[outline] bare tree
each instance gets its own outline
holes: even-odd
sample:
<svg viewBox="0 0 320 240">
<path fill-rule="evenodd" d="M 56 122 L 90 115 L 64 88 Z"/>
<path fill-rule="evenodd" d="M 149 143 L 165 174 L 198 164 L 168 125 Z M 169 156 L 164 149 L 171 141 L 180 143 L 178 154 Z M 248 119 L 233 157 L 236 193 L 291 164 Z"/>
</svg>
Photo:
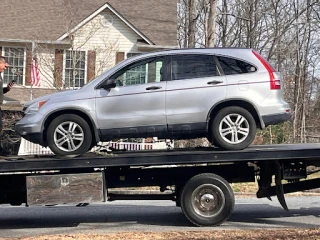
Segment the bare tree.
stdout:
<svg viewBox="0 0 320 240">
<path fill-rule="evenodd" d="M 207 27 L 207 34 L 206 47 L 214 47 L 215 45 L 216 26 L 217 10 L 217 0 L 210 0 L 209 3 L 209 13 Z"/>
<path fill-rule="evenodd" d="M 273 139 L 285 133 L 288 136 L 278 138 L 294 142 L 306 142 L 308 136 L 316 133 L 311 130 L 319 116 L 320 107 L 319 83 L 317 82 L 320 78 L 320 59 L 319 55 L 320 47 L 320 4 L 318 0 L 273 0 L 269 1 L 255 0 L 195 0 L 196 12 L 192 14 L 188 12 L 190 1 L 187 2 L 184 14 L 180 12 L 183 17 L 185 25 L 190 27 L 188 18 L 196 19 L 196 30 L 194 34 L 196 47 L 245 47 L 255 49 L 267 59 L 279 71 L 283 74 L 283 86 L 285 99 L 290 103 L 293 111 L 293 116 L 291 122 L 291 131 L 286 124 L 270 127 L 263 135 Z M 179 30 L 184 30 L 184 34 L 180 34 L 181 38 L 179 42 L 188 41 L 194 37 L 188 35 L 185 28 L 180 27 Z M 320 135 L 320 124 L 316 131 Z"/>
<path fill-rule="evenodd" d="M 196 8 L 196 0 L 188 0 L 188 16 L 189 14 L 188 20 L 189 18 L 188 27 L 188 47 L 190 48 L 194 48 L 196 45 L 196 22 L 199 15 L 199 12 L 197 15 Z"/>
</svg>

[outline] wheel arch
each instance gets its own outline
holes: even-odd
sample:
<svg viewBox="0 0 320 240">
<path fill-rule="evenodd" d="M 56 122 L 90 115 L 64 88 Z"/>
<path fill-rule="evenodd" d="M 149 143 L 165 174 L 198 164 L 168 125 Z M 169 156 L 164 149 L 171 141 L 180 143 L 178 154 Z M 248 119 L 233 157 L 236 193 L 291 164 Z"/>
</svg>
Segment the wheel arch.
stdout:
<svg viewBox="0 0 320 240">
<path fill-rule="evenodd" d="M 100 138 L 96 125 L 91 117 L 83 111 L 78 109 L 65 109 L 61 110 L 57 110 L 53 112 L 50 113 L 46 118 L 44 122 L 42 131 L 43 135 L 43 141 L 47 146 L 47 137 L 45 133 L 53 119 L 54 119 L 58 116 L 65 114 L 73 114 L 78 116 L 84 119 L 88 124 L 92 133 L 92 141 L 97 143 L 98 142 L 100 141 Z"/>
<path fill-rule="evenodd" d="M 236 106 L 241 107 L 245 109 L 250 112 L 254 119 L 258 128 L 262 129 L 265 127 L 262 118 L 261 118 L 259 113 L 255 106 L 250 102 L 246 100 L 240 99 L 234 99 L 230 100 L 224 101 L 218 103 L 211 108 L 208 114 L 207 119 L 207 128 L 209 133 L 212 124 L 211 124 L 216 114 L 222 109 L 227 107 Z"/>
</svg>

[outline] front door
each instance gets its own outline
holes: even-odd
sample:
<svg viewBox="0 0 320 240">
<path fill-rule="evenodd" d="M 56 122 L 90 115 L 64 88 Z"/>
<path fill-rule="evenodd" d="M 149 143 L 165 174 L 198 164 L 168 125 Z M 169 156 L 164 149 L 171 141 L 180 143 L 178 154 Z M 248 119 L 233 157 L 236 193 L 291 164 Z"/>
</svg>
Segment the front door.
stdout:
<svg viewBox="0 0 320 240">
<path fill-rule="evenodd" d="M 139 61 L 121 69 L 110 78 L 116 80 L 117 86 L 111 90 L 99 89 L 97 93 L 96 102 L 96 115 L 101 135 L 102 140 L 110 140 L 116 138 L 129 138 L 151 137 L 159 135 L 167 130 L 166 126 L 165 107 L 165 96 L 166 82 L 162 77 L 162 66 L 165 64 L 164 57 L 154 57 Z"/>
</svg>

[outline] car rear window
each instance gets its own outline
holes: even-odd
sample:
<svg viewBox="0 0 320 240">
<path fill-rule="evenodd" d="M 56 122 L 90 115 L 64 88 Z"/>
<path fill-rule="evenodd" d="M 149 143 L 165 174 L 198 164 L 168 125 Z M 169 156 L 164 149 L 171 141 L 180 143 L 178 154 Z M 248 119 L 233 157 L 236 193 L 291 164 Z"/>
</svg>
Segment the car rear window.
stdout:
<svg viewBox="0 0 320 240">
<path fill-rule="evenodd" d="M 218 56 L 217 58 L 220 64 L 225 75 L 230 75 L 248 73 L 257 71 L 256 67 L 248 63 L 237 59 L 226 57 Z"/>
<path fill-rule="evenodd" d="M 172 56 L 172 80 L 179 80 L 186 79 L 199 78 L 215 76 L 219 75 L 217 71 L 217 68 L 214 59 L 215 58 L 211 55 L 206 55 L 190 54 L 188 55 L 180 55 Z"/>
</svg>

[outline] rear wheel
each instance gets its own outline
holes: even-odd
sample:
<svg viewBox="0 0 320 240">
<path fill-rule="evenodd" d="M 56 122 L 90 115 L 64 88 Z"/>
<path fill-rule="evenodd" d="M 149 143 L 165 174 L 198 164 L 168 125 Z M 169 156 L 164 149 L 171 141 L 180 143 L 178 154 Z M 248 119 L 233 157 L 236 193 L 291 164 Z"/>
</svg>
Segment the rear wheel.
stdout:
<svg viewBox="0 0 320 240">
<path fill-rule="evenodd" d="M 224 149 L 233 150 L 238 150 L 243 149 L 247 147 L 251 144 L 254 139 L 256 132 L 256 123 L 253 117 L 250 112 L 240 107 L 228 107 L 219 111 L 212 123 L 211 130 L 212 128 L 212 143 Z"/>
<path fill-rule="evenodd" d="M 186 183 L 181 194 L 181 207 L 183 212 L 188 219 L 194 224 L 198 226 L 214 226 L 219 225 L 228 219 L 232 212 L 234 207 L 234 197 L 233 192 L 230 186 L 226 180 L 219 176 L 214 174 L 208 173 L 203 173 L 205 174 L 200 174 L 193 177 Z"/>
<path fill-rule="evenodd" d="M 89 126 L 87 122 L 82 118 L 76 115 L 72 114 L 64 114 L 54 119 L 49 126 L 47 132 L 47 137 L 48 145 L 55 154 L 60 156 L 67 155 L 82 154 L 88 151 L 91 145 L 92 139 L 92 134 Z"/>
</svg>

